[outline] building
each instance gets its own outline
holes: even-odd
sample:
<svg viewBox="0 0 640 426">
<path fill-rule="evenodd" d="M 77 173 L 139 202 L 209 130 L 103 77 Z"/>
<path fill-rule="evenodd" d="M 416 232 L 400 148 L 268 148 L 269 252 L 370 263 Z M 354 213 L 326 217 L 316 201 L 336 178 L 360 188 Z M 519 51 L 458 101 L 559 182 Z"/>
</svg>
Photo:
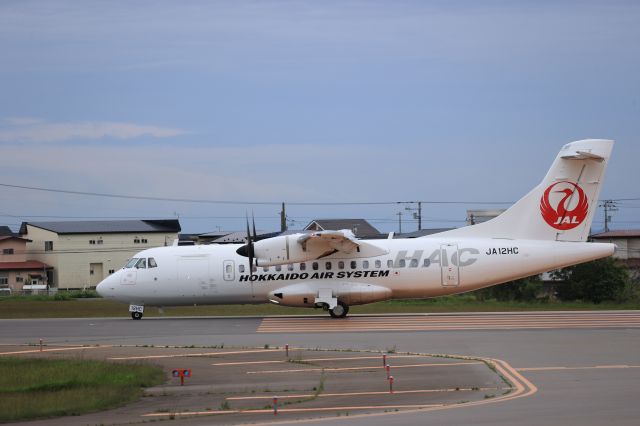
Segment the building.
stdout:
<svg viewBox="0 0 640 426">
<path fill-rule="evenodd" d="M 23 222 L 20 228 L 20 234 L 23 239 L 27 239 L 26 246 L 27 257 L 52 266 L 54 270 L 49 275 L 49 286 L 61 288 L 93 288 L 108 275 L 120 268 L 136 253 L 147 248 L 170 245 L 176 240 L 181 229 L 178 219 L 164 220 L 83 221 L 47 222 Z"/>
<path fill-rule="evenodd" d="M 394 234 L 394 238 L 418 238 L 439 233 L 444 232 L 451 230 L 456 228 L 434 228 L 430 229 L 425 229 L 399 234 Z"/>
<path fill-rule="evenodd" d="M 0 236 L 10 236 L 14 235 L 14 234 L 8 226 L 0 226 Z"/>
<path fill-rule="evenodd" d="M 27 260 L 26 245 L 30 240 L 13 235 L 0 235 L 0 294 L 6 293 L 19 292 L 26 290 L 46 290 L 48 283 L 48 277 L 51 273 L 52 268 L 48 265 L 42 262 L 35 260 Z"/>
<path fill-rule="evenodd" d="M 506 209 L 495 209 L 487 210 L 482 209 L 478 210 L 467 210 L 466 225 L 473 225 L 485 222 L 490 220 L 498 216 L 503 213 Z"/>
<path fill-rule="evenodd" d="M 639 228 L 634 230 L 619 230 L 600 233 L 592 235 L 590 238 L 596 242 L 601 242 L 614 243 L 617 247 L 613 257 L 624 260 L 640 259 L 640 232 Z"/>
<path fill-rule="evenodd" d="M 308 231 L 338 230 L 347 229 L 352 231 L 357 238 L 386 238 L 386 234 L 382 234 L 364 219 L 317 219 L 310 222 L 303 230 Z"/>
</svg>

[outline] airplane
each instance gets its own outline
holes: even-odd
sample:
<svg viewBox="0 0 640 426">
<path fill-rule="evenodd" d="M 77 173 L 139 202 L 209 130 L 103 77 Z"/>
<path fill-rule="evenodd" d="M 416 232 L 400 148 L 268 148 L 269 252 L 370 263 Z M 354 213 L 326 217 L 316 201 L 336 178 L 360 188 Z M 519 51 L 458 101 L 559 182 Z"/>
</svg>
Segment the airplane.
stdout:
<svg viewBox="0 0 640 426">
<path fill-rule="evenodd" d="M 335 318 L 344 318 L 352 306 L 393 299 L 429 298 L 466 292 L 613 255 L 615 244 L 587 242 L 605 172 L 614 142 L 602 139 L 587 139 L 566 144 L 561 149 L 541 183 L 499 216 L 486 222 L 413 239 L 388 239 L 359 240 L 348 230 L 332 230 L 277 236 L 256 241 L 255 223 L 251 234 L 247 218 L 247 244 L 179 246 L 158 247 L 139 252 L 121 269 L 104 279 L 96 288 L 102 297 L 128 303 L 132 319 L 141 320 L 146 306 L 167 306 L 217 304 L 252 304 L 271 303 L 284 306 L 322 308 Z"/>
</svg>

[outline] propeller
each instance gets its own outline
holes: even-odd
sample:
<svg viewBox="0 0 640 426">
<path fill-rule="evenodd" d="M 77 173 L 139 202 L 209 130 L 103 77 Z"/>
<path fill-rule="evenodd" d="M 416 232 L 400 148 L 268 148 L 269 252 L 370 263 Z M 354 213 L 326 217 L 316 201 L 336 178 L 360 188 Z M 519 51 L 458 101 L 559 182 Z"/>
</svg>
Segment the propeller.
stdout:
<svg viewBox="0 0 640 426">
<path fill-rule="evenodd" d="M 253 236 L 250 230 L 248 216 L 247 214 L 246 219 L 246 230 L 247 234 L 246 241 L 247 239 L 247 244 L 239 248 L 236 252 L 240 255 L 248 257 L 249 265 L 249 271 L 250 275 L 253 275 L 254 257 L 255 257 L 254 250 L 254 243 L 257 239 L 257 234 L 255 226 L 255 219 L 252 213 L 252 220 Z"/>
</svg>

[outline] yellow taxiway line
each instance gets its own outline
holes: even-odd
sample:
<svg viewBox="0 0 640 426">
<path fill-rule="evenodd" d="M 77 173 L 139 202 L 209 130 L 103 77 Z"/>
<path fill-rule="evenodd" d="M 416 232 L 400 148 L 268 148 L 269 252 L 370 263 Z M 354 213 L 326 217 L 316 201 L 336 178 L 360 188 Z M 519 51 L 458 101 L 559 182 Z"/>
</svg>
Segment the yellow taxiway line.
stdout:
<svg viewBox="0 0 640 426">
<path fill-rule="evenodd" d="M 380 369 L 384 369 L 386 367 L 376 365 L 378 366 L 358 367 L 323 368 L 290 369 L 278 370 L 252 371 L 247 371 L 246 374 L 269 374 L 292 373 L 307 372 L 322 371 L 326 372 L 347 371 L 356 371 Z M 446 367 L 464 365 L 471 365 L 484 364 L 479 361 L 471 361 L 469 362 L 443 363 L 409 364 L 411 365 L 394 365 L 391 369 L 408 368 L 431 367 Z"/>
<path fill-rule="evenodd" d="M 111 357 L 106 359 L 113 360 L 131 360 L 154 359 L 174 358 L 187 357 L 196 357 L 213 356 L 232 355 L 254 353 L 277 352 L 282 352 L 282 349 L 263 349 L 261 350 L 233 351 L 223 352 L 207 352 L 197 353 L 181 354 L 159 355 L 136 356 L 122 357 Z"/>
<path fill-rule="evenodd" d="M 598 366 L 583 366 L 569 367 L 561 366 L 539 367 L 533 367 L 517 368 L 516 371 L 547 371 L 570 370 L 581 370 L 604 369 L 627 369 L 640 368 L 640 365 L 600 365 Z"/>
<path fill-rule="evenodd" d="M 290 358 L 289 360 L 280 360 L 258 361 L 236 362 L 215 363 L 210 365 L 217 366 L 235 366 L 242 365 L 265 364 L 299 362 L 320 362 L 362 360 L 381 359 L 382 354 L 376 356 L 354 357 L 317 358 L 303 359 Z M 415 355 L 393 355 L 385 354 L 387 359 L 410 358 L 426 358 L 429 356 Z M 296 350 L 291 348 L 290 347 L 290 351 Z"/>
<path fill-rule="evenodd" d="M 53 348 L 43 348 L 42 350 L 38 349 L 6 352 L 0 352 L 0 356 L 9 355 L 15 355 L 35 353 L 55 352 L 66 351 L 78 350 L 91 349 L 97 349 L 108 348 L 112 346 L 81 346 L 79 347 L 75 347 Z"/>
<path fill-rule="evenodd" d="M 318 395 L 312 394 L 286 395 L 278 396 L 278 399 L 309 398 L 312 397 L 324 398 L 328 397 L 361 396 L 367 396 L 388 395 L 389 391 L 373 391 L 371 392 L 357 392 L 335 393 L 322 393 Z M 489 387 L 483 388 L 459 388 L 437 389 L 411 390 L 394 390 L 393 394 L 409 394 L 432 393 L 460 392 L 463 391 L 476 391 L 499 390 L 501 388 Z M 233 397 L 224 398 L 229 401 L 240 400 L 269 400 L 273 399 L 274 395 L 265 395 L 261 396 Z"/>
</svg>

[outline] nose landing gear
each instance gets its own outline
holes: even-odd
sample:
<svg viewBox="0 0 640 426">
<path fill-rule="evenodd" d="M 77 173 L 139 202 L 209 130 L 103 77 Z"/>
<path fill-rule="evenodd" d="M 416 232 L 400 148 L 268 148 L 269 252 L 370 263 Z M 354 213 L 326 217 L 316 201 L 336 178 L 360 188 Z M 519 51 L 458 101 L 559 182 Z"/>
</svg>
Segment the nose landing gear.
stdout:
<svg viewBox="0 0 640 426">
<path fill-rule="evenodd" d="M 129 311 L 133 320 L 138 320 L 142 319 L 144 311 L 144 305 L 138 305 L 130 304 L 129 307 Z"/>
</svg>

